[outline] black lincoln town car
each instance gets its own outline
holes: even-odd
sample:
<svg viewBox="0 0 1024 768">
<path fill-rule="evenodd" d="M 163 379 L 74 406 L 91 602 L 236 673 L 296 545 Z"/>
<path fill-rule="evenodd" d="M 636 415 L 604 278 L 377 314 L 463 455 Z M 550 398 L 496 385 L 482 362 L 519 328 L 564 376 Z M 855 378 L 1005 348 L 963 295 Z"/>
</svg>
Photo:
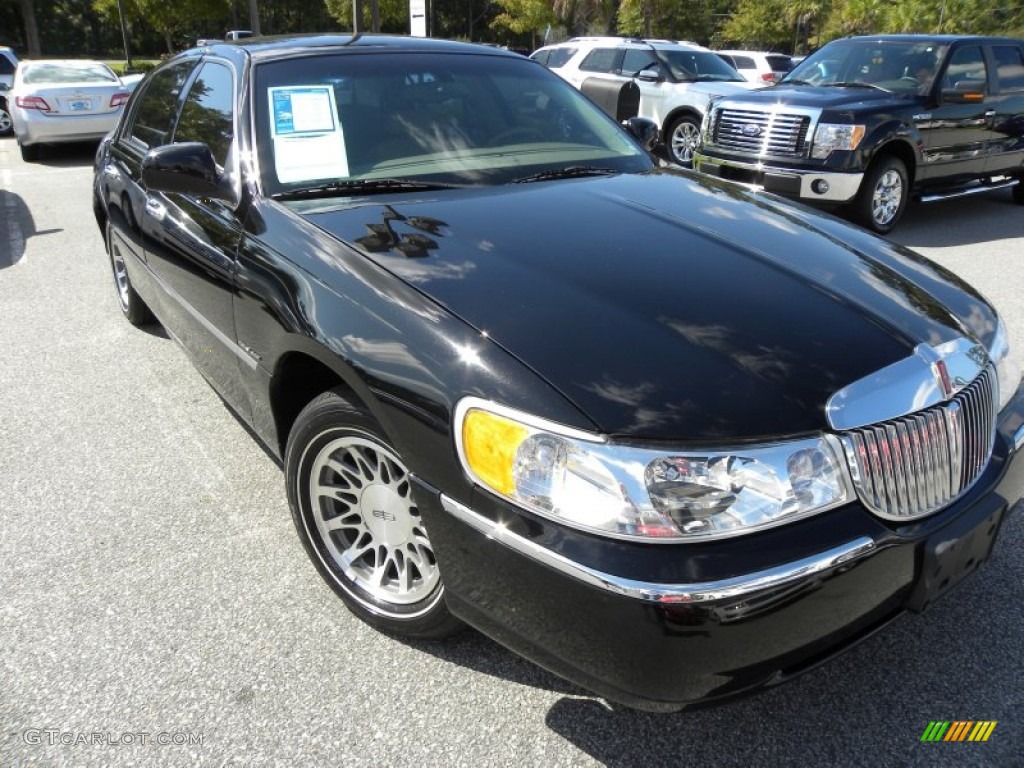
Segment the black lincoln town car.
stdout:
<svg viewBox="0 0 1024 768">
<path fill-rule="evenodd" d="M 167 61 L 140 84 L 120 124 L 98 149 L 94 209 L 109 255 L 120 308 L 133 325 L 159 320 L 230 407 L 280 460 L 297 531 L 316 569 L 354 613 L 380 630 L 412 637 L 440 637 L 469 624 L 537 663 L 612 700 L 643 709 L 672 710 L 781 682 L 857 642 L 906 610 L 921 611 L 987 559 L 1006 514 L 1024 489 L 1024 395 L 1005 326 L 989 302 L 959 278 L 915 253 L 831 218 L 719 179 L 658 167 L 643 147 L 654 137 L 649 123 L 635 118 L 623 129 L 542 65 L 500 50 L 433 40 L 320 36 L 250 40 L 188 51 Z"/>
</svg>

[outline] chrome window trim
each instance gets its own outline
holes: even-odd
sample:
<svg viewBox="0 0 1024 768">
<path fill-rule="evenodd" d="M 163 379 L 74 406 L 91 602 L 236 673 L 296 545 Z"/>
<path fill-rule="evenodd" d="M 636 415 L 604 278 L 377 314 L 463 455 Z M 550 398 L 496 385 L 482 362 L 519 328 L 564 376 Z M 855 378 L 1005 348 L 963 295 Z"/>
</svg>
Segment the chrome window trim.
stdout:
<svg viewBox="0 0 1024 768">
<path fill-rule="evenodd" d="M 647 602 L 671 604 L 676 603 L 692 604 L 731 600 L 758 592 L 775 589 L 817 576 L 840 566 L 847 566 L 877 551 L 877 545 L 873 539 L 863 536 L 809 557 L 771 568 L 721 580 L 683 584 L 666 584 L 634 580 L 613 575 L 586 566 L 514 533 L 499 523 L 492 521 L 442 493 L 442 506 L 451 515 L 489 538 L 516 552 L 586 584 L 622 596 Z"/>
<path fill-rule="evenodd" d="M 961 337 L 933 347 L 926 344 L 917 345 L 913 354 L 844 387 L 833 394 L 826 403 L 826 413 L 830 426 L 839 432 L 892 420 L 929 408 L 949 400 L 969 385 L 991 362 L 984 346 L 967 338 Z"/>
</svg>

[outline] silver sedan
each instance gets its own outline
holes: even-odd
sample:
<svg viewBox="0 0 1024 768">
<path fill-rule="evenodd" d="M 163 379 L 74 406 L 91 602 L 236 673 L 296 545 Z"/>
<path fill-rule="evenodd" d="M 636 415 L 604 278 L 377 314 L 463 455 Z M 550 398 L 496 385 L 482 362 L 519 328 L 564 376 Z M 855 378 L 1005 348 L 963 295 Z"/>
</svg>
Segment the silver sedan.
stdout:
<svg viewBox="0 0 1024 768">
<path fill-rule="evenodd" d="M 13 126 L 23 159 L 27 161 L 37 161 L 41 144 L 94 140 L 100 139 L 114 127 L 129 97 L 129 91 L 113 71 L 102 62 L 87 60 L 32 60 L 19 63 L 8 100 Z"/>
</svg>

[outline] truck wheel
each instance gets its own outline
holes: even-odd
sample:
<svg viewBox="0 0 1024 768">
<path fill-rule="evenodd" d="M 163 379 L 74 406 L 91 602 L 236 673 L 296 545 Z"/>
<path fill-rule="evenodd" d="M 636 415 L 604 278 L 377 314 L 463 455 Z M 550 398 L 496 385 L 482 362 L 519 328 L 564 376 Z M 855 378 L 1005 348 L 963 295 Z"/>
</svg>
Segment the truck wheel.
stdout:
<svg viewBox="0 0 1024 768">
<path fill-rule="evenodd" d="M 864 226 L 880 234 L 886 234 L 892 230 L 904 211 L 909 197 L 909 182 L 905 164 L 896 157 L 889 156 L 880 158 L 869 168 L 853 206 L 854 218 Z"/>
<path fill-rule="evenodd" d="M 678 164 L 688 166 L 692 163 L 694 153 L 699 145 L 700 135 L 700 125 L 698 119 L 689 115 L 683 115 L 672 120 L 666 133 L 666 148 L 671 161 Z"/>
</svg>

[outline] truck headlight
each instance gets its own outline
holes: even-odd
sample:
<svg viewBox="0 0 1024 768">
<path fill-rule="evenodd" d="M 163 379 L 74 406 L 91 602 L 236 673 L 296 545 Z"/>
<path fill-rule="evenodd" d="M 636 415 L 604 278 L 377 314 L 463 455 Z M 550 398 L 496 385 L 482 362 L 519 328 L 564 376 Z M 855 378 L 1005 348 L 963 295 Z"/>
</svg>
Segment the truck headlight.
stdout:
<svg viewBox="0 0 1024 768">
<path fill-rule="evenodd" d="M 864 137 L 866 130 L 866 125 L 836 124 L 822 123 L 817 126 L 813 140 L 811 156 L 816 159 L 825 159 L 833 150 L 855 150 Z"/>
<path fill-rule="evenodd" d="M 1006 406 L 1017 390 L 1020 384 L 1022 368 L 1020 359 L 1010 348 L 1008 331 L 1001 317 L 998 322 L 997 329 L 988 353 L 996 367 L 998 386 L 998 410 L 1001 411 Z"/>
<path fill-rule="evenodd" d="M 853 497 L 841 449 L 833 437 L 823 435 L 769 444 L 682 451 L 617 444 L 602 436 L 559 425 L 510 408 L 476 398 L 464 398 L 456 407 L 454 429 L 457 451 L 466 474 L 479 485 L 514 504 L 551 519 L 601 535 L 646 541 L 681 542 L 744 534 L 814 514 L 849 501 Z"/>
</svg>

